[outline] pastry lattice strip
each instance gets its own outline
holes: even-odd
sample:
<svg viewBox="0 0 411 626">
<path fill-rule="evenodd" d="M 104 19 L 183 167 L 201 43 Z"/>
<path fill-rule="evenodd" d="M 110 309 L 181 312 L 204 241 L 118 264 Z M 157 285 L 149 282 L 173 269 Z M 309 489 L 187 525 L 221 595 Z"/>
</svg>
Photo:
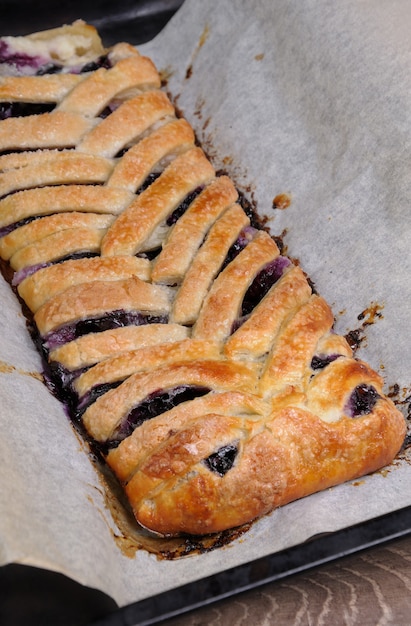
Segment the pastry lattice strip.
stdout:
<svg viewBox="0 0 411 626">
<path fill-rule="evenodd" d="M 43 66 L 34 52 L 32 65 L 21 70 L 8 63 L 0 84 L 3 118 L 0 124 L 0 257 L 15 271 L 14 285 L 30 311 L 49 371 L 71 409 L 123 485 L 138 523 L 161 534 L 214 532 L 246 523 L 292 500 L 374 470 L 390 462 L 400 448 L 406 430 L 403 417 L 383 394 L 381 378 L 367 365 L 357 360 L 343 337 L 333 332 L 333 315 L 325 300 L 313 292 L 302 270 L 282 255 L 270 235 L 249 222 L 231 178 L 218 174 L 196 141 L 192 127 L 177 115 L 152 62 L 124 43 L 105 51 L 95 31 L 80 21 L 71 26 L 28 38 L 34 50 L 42 49 Z M 66 59 L 58 46 L 61 36 L 73 53 Z M 81 56 L 73 52 L 79 36 L 83 44 Z M 18 40 L 6 40 L 11 57 Z M 48 72 L 53 47 L 52 75 Z"/>
</svg>

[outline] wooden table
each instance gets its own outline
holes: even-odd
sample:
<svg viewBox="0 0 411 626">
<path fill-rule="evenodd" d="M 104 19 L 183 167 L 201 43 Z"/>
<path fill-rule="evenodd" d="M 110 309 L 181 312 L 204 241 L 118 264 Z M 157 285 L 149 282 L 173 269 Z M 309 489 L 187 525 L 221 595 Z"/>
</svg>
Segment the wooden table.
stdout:
<svg viewBox="0 0 411 626">
<path fill-rule="evenodd" d="M 192 612 L 163 622 L 167 626 L 276 626 L 321 626 L 355 626 L 411 626 L 411 534 L 306 571 Z"/>
</svg>

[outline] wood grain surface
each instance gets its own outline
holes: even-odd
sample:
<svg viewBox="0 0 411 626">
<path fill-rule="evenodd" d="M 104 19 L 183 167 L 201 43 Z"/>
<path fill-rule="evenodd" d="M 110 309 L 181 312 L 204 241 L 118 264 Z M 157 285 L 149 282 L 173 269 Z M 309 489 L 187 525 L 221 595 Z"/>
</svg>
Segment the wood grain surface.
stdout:
<svg viewBox="0 0 411 626">
<path fill-rule="evenodd" d="M 285 626 L 355 626 L 411 626 L 411 535 L 340 559 L 328 564 L 262 587 L 178 617 L 161 622 L 168 626 Z"/>
</svg>

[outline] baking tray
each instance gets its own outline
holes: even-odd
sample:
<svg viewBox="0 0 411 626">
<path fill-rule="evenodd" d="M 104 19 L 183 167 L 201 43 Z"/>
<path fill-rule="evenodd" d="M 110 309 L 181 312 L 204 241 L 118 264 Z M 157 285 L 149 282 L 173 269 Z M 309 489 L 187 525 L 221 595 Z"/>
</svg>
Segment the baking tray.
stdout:
<svg viewBox="0 0 411 626">
<path fill-rule="evenodd" d="M 411 534 L 411 506 L 401 510 L 339 532 L 321 536 L 308 541 L 303 544 L 278 553 L 272 554 L 203 579 L 130 605 L 100 620 L 93 622 L 92 626 L 147 626 L 160 623 L 162 620 L 180 615 L 207 605 L 262 586 L 356 552 Z"/>
<path fill-rule="evenodd" d="M 111 45 L 120 41 L 126 41 L 135 45 L 145 43 L 153 38 L 163 27 L 181 5 L 184 0 L 95 0 L 63 0 L 56 2 L 48 0 L 0 0 L 1 14 L 0 30 L 2 35 L 23 35 L 40 30 L 57 27 L 80 18 L 95 26 L 98 30 L 107 46 Z"/>
<path fill-rule="evenodd" d="M 304 543 L 280 552 L 274 553 L 188 584 L 167 591 L 121 608 L 108 596 L 101 592 L 83 586 L 60 574 L 22 565 L 11 564 L 0 568 L 0 624 L 26 625 L 28 614 L 32 623 L 51 623 L 55 626 L 83 625 L 96 626 L 148 626 L 253 589 L 362 550 L 403 537 L 411 535 L 411 506 L 339 531 L 315 537 Z M 55 3 L 43 0 L 2 0 L 1 5 L 2 11 L 1 34 L 21 35 L 71 22 L 80 17 L 97 27 L 107 46 L 122 40 L 138 45 L 151 40 L 165 25 L 182 4 L 184 0 L 124 0 L 115 3 L 111 0 L 101 0 L 94 2 L 71 0 Z"/>
<path fill-rule="evenodd" d="M 0 568 L 0 623 L 4 626 L 27 626 L 27 619 L 30 615 L 30 624 L 52 624 L 58 626 L 144 626 L 158 624 L 167 619 L 191 612 L 203 607 L 319 566 L 334 560 L 402 537 L 411 536 L 411 506 L 340 531 L 315 537 L 305 543 L 280 552 L 274 553 L 188 584 L 176 587 L 168 591 L 121 608 L 108 596 L 101 592 L 84 587 L 60 574 L 22 565 L 11 564 Z"/>
</svg>

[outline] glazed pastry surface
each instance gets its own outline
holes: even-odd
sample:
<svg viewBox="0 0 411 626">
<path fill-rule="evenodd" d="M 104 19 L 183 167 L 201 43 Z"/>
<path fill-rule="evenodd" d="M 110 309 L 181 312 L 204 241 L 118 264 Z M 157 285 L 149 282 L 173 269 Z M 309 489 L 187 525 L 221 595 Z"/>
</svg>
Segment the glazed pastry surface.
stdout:
<svg viewBox="0 0 411 626">
<path fill-rule="evenodd" d="M 124 42 L 105 50 L 94 29 L 80 21 L 68 26 L 21 38 L 3 38 L 6 53 L 0 72 L 0 256 L 13 274 L 12 286 L 30 314 L 34 337 L 44 358 L 47 371 L 76 422 L 117 477 L 139 525 L 162 535 L 213 533 L 245 524 L 291 501 L 369 473 L 389 464 L 400 450 L 405 434 L 405 418 L 384 394 L 382 379 L 369 365 L 358 360 L 344 338 L 333 331 L 333 313 L 325 300 L 314 292 L 303 270 L 282 254 L 274 240 L 243 207 L 232 179 L 216 172 L 187 121 L 178 116 L 152 61 Z"/>
</svg>

